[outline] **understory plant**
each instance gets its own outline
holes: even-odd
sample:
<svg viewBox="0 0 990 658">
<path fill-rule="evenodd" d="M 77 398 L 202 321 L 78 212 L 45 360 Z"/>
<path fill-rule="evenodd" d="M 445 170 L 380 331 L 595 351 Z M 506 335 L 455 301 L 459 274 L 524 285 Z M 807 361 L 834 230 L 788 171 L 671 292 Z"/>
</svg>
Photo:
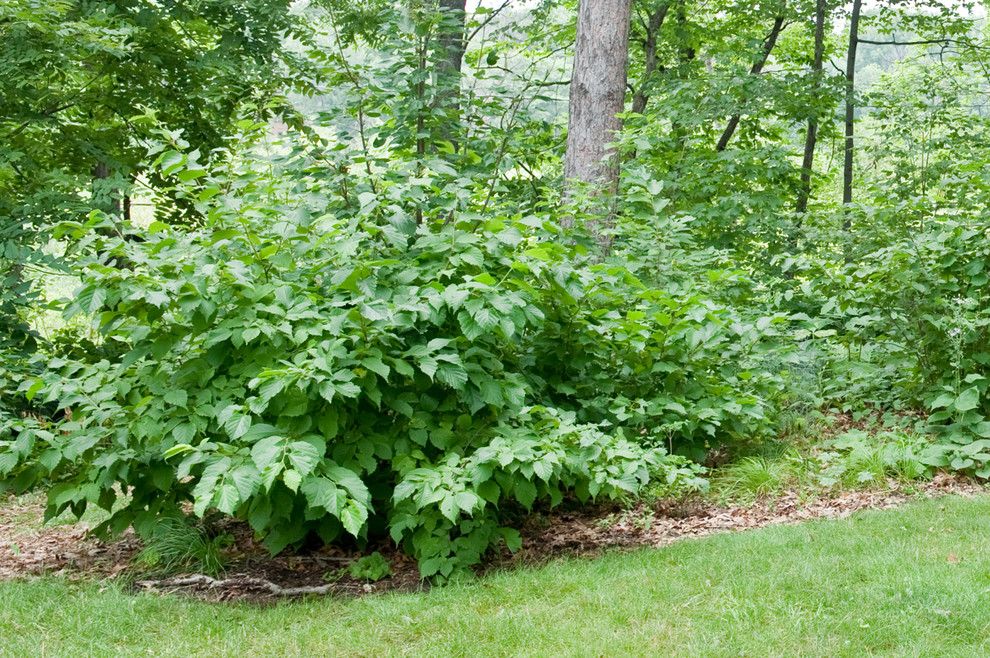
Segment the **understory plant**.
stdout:
<svg viewBox="0 0 990 658">
<path fill-rule="evenodd" d="M 198 166 L 195 152 L 162 146 L 154 165 L 176 183 L 172 194 L 191 199 L 204 220 L 200 226 L 171 227 L 157 221 L 141 231 L 95 210 L 86 221 L 65 223 L 58 234 L 85 255 L 78 270 L 83 284 L 66 306 L 67 318 L 87 317 L 100 337 L 100 349 L 89 356 L 74 351 L 54 356 L 22 388 L 26 396 L 69 411 L 48 431 L 0 436 L 0 478 L 8 489 L 48 488 L 49 516 L 97 505 L 113 513 L 96 531 L 114 533 L 131 526 L 151 537 L 158 522 L 190 506 L 198 517 L 214 511 L 246 521 L 273 553 L 318 537 L 325 542 L 366 540 L 386 534 L 418 559 L 423 577 L 441 579 L 477 563 L 495 545 L 520 546 L 511 520 L 537 505 L 634 495 L 651 481 L 670 482 L 683 462 L 670 462 L 669 452 L 718 443 L 766 423 L 768 405 L 761 375 L 747 369 L 763 335 L 728 309 L 696 292 L 670 293 L 645 285 L 630 270 L 585 251 L 583 239 L 564 239 L 555 217 L 500 212 L 451 214 L 444 206 L 423 217 L 405 206 L 404 178 L 389 185 L 353 176 L 343 190 L 308 172 L 306 154 L 291 153 L 275 163 L 247 158 L 219 174 Z"/>
</svg>

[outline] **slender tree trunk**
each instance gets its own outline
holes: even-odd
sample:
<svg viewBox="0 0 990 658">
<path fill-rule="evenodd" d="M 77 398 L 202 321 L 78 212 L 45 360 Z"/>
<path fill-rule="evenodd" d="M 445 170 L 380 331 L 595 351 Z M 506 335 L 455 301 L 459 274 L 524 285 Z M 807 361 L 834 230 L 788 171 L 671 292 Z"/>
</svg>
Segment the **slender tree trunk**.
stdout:
<svg viewBox="0 0 990 658">
<path fill-rule="evenodd" d="M 111 215 L 119 215 L 121 211 L 120 199 L 118 195 L 118 191 L 111 188 L 108 180 L 112 173 L 107 163 L 100 161 L 94 166 L 92 171 L 93 181 L 92 189 L 93 201 L 97 208 Z"/>
<path fill-rule="evenodd" d="M 444 122 L 440 137 L 455 144 L 460 120 L 460 92 L 463 61 L 466 46 L 465 42 L 466 8 L 467 0 L 439 0 L 439 7 L 441 18 L 437 39 L 439 54 L 435 67 L 435 83 L 438 89 L 437 106 L 449 115 L 448 120 Z"/>
<path fill-rule="evenodd" d="M 843 179 L 843 205 L 852 204 L 853 196 L 855 104 L 855 78 L 857 50 L 859 41 L 858 34 L 862 0 L 854 0 L 850 22 L 846 72 L 845 109 L 845 145 Z M 847 211 L 843 224 L 845 231 L 849 230 L 851 223 L 851 219 Z"/>
<path fill-rule="evenodd" d="M 811 184 L 819 124 L 818 114 L 812 114 L 808 120 L 806 131 L 801 174 L 796 207 L 796 212 L 800 215 L 806 213 L 811 194 Z M 817 0 L 816 9 L 814 45 L 814 56 L 812 64 L 813 87 L 816 97 L 821 85 L 821 77 L 823 69 L 825 24 L 827 9 L 827 0 Z M 801 216 L 798 220 L 800 227 Z"/>
<path fill-rule="evenodd" d="M 618 188 L 619 163 L 609 146 L 623 126 L 617 115 L 623 111 L 627 79 L 627 61 L 631 6 L 631 0 L 579 0 L 575 53 L 570 88 L 567 146 L 564 165 L 565 197 L 569 195 L 570 183 L 574 181 L 590 185 L 593 192 L 613 197 Z M 602 235 L 598 240 L 606 252 L 609 247 L 608 237 Z M 602 220 L 604 226 L 611 220 L 611 211 L 606 211 Z"/>
<path fill-rule="evenodd" d="M 776 18 L 771 31 L 765 39 L 760 54 L 753 64 L 750 70 L 750 76 L 756 76 L 761 73 L 769 58 L 784 27 L 785 16 L 781 15 Z M 740 122 L 741 117 L 738 113 L 731 117 L 716 146 L 716 151 L 721 152 L 726 149 Z"/>
<path fill-rule="evenodd" d="M 688 33 L 687 21 L 686 0 L 678 0 L 674 7 L 675 13 L 674 17 L 676 25 L 675 30 L 676 38 L 679 42 L 678 47 L 678 56 L 679 64 L 677 72 L 677 79 L 686 79 L 690 74 L 687 65 L 696 58 L 697 53 L 693 43 L 692 35 Z M 678 121 L 675 114 L 671 119 L 671 133 L 674 141 L 682 150 L 686 145 L 690 132 Z"/>
<path fill-rule="evenodd" d="M 657 50 L 658 34 L 665 20 L 670 5 L 665 2 L 655 9 L 650 15 L 647 22 L 644 47 L 645 63 L 643 77 L 634 95 L 632 107 L 633 112 L 640 114 L 645 110 L 649 99 L 647 88 L 653 76 L 656 72 L 658 63 Z"/>
</svg>

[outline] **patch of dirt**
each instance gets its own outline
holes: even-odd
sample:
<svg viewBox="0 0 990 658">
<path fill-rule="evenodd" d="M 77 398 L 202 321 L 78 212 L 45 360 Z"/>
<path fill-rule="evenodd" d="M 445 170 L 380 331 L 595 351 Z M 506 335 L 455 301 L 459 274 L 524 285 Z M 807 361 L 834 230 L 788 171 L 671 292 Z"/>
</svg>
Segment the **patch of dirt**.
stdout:
<svg viewBox="0 0 990 658">
<path fill-rule="evenodd" d="M 662 501 L 652 506 L 641 504 L 628 510 L 593 516 L 583 513 L 567 513 L 549 516 L 536 528 L 532 522 L 526 527 L 524 548 L 514 559 L 540 559 L 545 556 L 567 554 L 575 555 L 596 554 L 607 548 L 663 547 L 681 539 L 705 536 L 723 532 L 746 530 L 780 524 L 793 524 L 812 519 L 840 519 L 864 509 L 889 509 L 920 498 L 935 498 L 947 495 L 970 497 L 987 492 L 987 487 L 973 480 L 941 473 L 930 481 L 915 483 L 907 487 L 891 481 L 887 490 L 845 491 L 806 500 L 794 492 L 748 505 L 719 506 L 700 501 L 672 505 L 669 501 Z"/>
<path fill-rule="evenodd" d="M 138 540 L 130 530 L 113 542 L 106 543 L 87 537 L 89 527 L 87 523 L 43 526 L 44 506 L 42 502 L 9 497 L 0 499 L 0 580 L 43 574 L 55 574 L 76 577 L 85 574 L 100 578 L 114 578 L 127 569 L 132 558 L 141 548 Z"/>
<path fill-rule="evenodd" d="M 523 549 L 514 555 L 502 554 L 486 565 L 486 569 L 511 567 L 523 563 L 541 562 L 562 555 L 594 555 L 611 548 L 662 547 L 681 539 L 823 518 L 842 518 L 862 509 L 890 509 L 913 499 L 954 494 L 969 497 L 988 491 L 976 481 L 942 474 L 927 482 L 904 487 L 892 482 L 887 490 L 841 492 L 807 500 L 793 493 L 747 505 L 721 506 L 702 500 L 682 502 L 662 501 L 625 510 L 612 506 L 532 515 L 522 527 Z M 243 600 L 266 603 L 285 597 L 312 594 L 361 595 L 385 591 L 425 589 L 414 561 L 389 544 L 369 547 L 368 551 L 378 550 L 390 563 L 393 575 L 376 583 L 363 582 L 346 575 L 346 566 L 361 554 L 329 546 L 310 552 L 272 557 L 254 541 L 250 530 L 242 524 L 230 523 L 222 529 L 235 537 L 226 574 L 218 580 L 197 574 L 159 580 L 137 580 L 134 588 L 160 592 L 180 591 L 210 601 Z M 87 536 L 87 525 L 41 526 L 43 504 L 11 498 L 0 501 L 0 580 L 56 573 L 74 579 L 134 579 L 132 560 L 142 547 L 140 541 L 130 532 L 109 543 Z"/>
<path fill-rule="evenodd" d="M 44 504 L 39 499 L 0 498 L 0 580 L 50 575 L 57 575 L 76 580 L 87 579 L 133 581 L 134 588 L 158 591 L 185 591 L 207 600 L 273 600 L 280 597 L 313 594 L 359 595 L 390 590 L 419 590 L 424 588 L 416 562 L 390 545 L 370 546 L 367 552 L 380 551 L 390 564 L 392 576 L 376 583 L 355 580 L 346 573 L 346 566 L 364 554 L 327 545 L 315 551 L 272 556 L 254 540 L 251 529 L 243 523 L 229 522 L 218 530 L 231 534 L 235 542 L 226 553 L 228 560 L 224 577 L 213 579 L 200 575 L 154 580 L 140 580 L 143 576 L 134 567 L 134 560 L 143 548 L 141 541 L 130 529 L 114 541 L 104 541 L 88 535 L 91 526 L 84 522 L 70 525 L 43 525 Z"/>
</svg>

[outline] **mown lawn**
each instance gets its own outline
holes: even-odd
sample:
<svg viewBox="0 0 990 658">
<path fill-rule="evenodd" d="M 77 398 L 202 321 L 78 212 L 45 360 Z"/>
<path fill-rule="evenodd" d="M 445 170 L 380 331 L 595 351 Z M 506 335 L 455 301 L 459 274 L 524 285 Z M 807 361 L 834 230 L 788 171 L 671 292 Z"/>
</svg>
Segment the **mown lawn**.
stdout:
<svg viewBox="0 0 990 658">
<path fill-rule="evenodd" d="M 244 656 L 391 655 L 680 655 L 841 655 L 976 656 L 990 653 L 990 499 L 945 498 L 891 511 L 863 513 L 845 521 L 817 522 L 683 542 L 669 548 L 608 555 L 599 559 L 560 561 L 549 566 L 503 573 L 422 594 L 378 596 L 355 600 L 312 600 L 267 607 L 205 604 L 173 596 L 137 595 L 54 579 L 0 584 L 0 654 L 13 656 L 174 655 Z"/>
</svg>

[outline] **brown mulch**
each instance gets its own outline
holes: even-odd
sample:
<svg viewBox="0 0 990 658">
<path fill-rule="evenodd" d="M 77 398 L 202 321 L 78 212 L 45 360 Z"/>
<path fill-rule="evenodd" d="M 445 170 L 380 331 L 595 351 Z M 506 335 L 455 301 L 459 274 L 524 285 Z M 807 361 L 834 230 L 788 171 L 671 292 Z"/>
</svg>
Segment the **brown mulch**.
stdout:
<svg viewBox="0 0 990 658">
<path fill-rule="evenodd" d="M 527 527 L 525 546 L 516 559 L 529 556 L 537 559 L 545 555 L 574 554 L 581 555 L 598 553 L 607 548 L 662 547 L 683 539 L 781 524 L 792 524 L 813 519 L 840 519 L 864 509 L 890 509 L 919 498 L 935 498 L 947 495 L 971 497 L 988 491 L 983 485 L 970 479 L 940 473 L 931 481 L 913 484 L 908 490 L 892 481 L 888 490 L 841 491 L 833 495 L 804 499 L 798 493 L 790 492 L 776 498 L 757 501 L 750 505 L 719 506 L 703 502 L 672 503 L 663 501 L 653 506 L 642 505 L 604 517 L 593 517 L 578 512 L 552 516 L 539 528 Z"/>
<path fill-rule="evenodd" d="M 862 509 L 889 509 L 916 498 L 955 495 L 970 497 L 988 491 L 973 480 L 941 474 L 929 482 L 913 484 L 908 490 L 894 483 L 884 491 L 849 491 L 804 500 L 796 492 L 748 505 L 719 506 L 707 501 L 663 502 L 626 509 L 603 507 L 533 515 L 523 527 L 523 549 L 513 556 L 500 555 L 487 568 L 497 568 L 542 561 L 561 555 L 594 555 L 611 548 L 662 547 L 681 539 L 808 520 L 842 518 Z M 232 525 L 225 529 L 235 537 L 226 574 L 218 580 L 195 574 L 176 578 L 133 582 L 133 588 L 157 591 L 183 591 L 208 600 L 243 600 L 264 602 L 286 597 L 313 594 L 361 595 L 375 592 L 423 589 L 415 562 L 388 544 L 370 547 L 388 558 L 394 575 L 377 583 L 360 582 L 347 575 L 345 567 L 361 554 L 332 547 L 297 554 L 272 557 L 256 544 L 246 526 Z M 88 537 L 86 524 L 41 526 L 42 504 L 13 498 L 0 499 L 0 580 L 54 573 L 77 579 L 125 579 L 129 583 L 139 576 L 130 565 L 142 546 L 130 531 L 111 543 Z"/>
<path fill-rule="evenodd" d="M 89 526 L 84 524 L 42 526 L 45 505 L 39 501 L 0 496 L 0 580 L 36 575 L 49 574 L 76 576 L 87 574 L 102 578 L 114 578 L 127 569 L 132 558 L 141 548 L 139 541 L 130 530 L 113 542 L 105 543 L 87 537 Z"/>
</svg>

